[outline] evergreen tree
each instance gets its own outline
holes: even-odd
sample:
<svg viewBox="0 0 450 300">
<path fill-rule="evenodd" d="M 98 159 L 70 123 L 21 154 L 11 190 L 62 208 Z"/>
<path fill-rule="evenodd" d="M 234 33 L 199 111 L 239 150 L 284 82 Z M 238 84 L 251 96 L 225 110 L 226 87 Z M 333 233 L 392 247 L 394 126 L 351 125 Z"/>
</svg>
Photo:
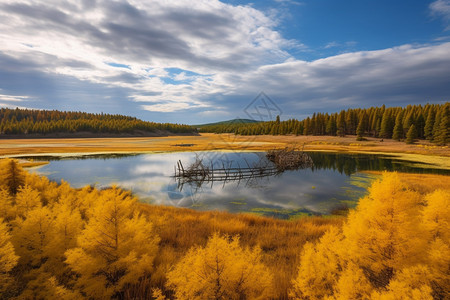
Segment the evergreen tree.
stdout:
<svg viewBox="0 0 450 300">
<path fill-rule="evenodd" d="M 383 114 L 382 120 L 381 122 L 380 137 L 385 138 L 391 138 L 392 134 L 392 126 L 391 117 L 388 109 L 387 108 Z"/>
<path fill-rule="evenodd" d="M 450 108 L 450 104 L 445 104 L 441 109 L 440 118 L 440 122 L 438 130 L 436 134 L 435 142 L 440 145 L 444 145 L 450 141 L 450 111 L 449 106 Z"/>
<path fill-rule="evenodd" d="M 404 133 L 408 132 L 409 129 L 414 122 L 413 116 L 413 112 L 412 110 L 408 112 L 408 111 L 405 112 L 405 116 L 403 122 L 403 131 Z M 417 127 L 416 125 L 416 129 L 417 131 Z"/>
<path fill-rule="evenodd" d="M 395 122 L 394 130 L 392 138 L 399 141 L 403 138 L 403 111 L 401 111 L 397 116 Z"/>
<path fill-rule="evenodd" d="M 442 110 L 438 109 L 436 114 L 435 121 L 433 127 L 433 142 L 437 142 L 440 131 L 441 117 L 441 111 Z"/>
<path fill-rule="evenodd" d="M 430 107 L 427 117 L 424 130 L 425 137 L 426 139 L 431 141 L 433 138 L 433 129 L 435 118 L 435 112 L 433 108 L 434 107 Z"/>
<path fill-rule="evenodd" d="M 359 141 L 364 140 L 363 136 L 365 132 L 365 128 L 367 127 L 368 119 L 368 118 L 365 112 L 364 111 L 361 115 L 360 120 L 358 124 L 357 131 L 356 130 L 357 136 L 357 140 Z"/>
<path fill-rule="evenodd" d="M 326 133 L 329 135 L 334 136 L 336 135 L 337 127 L 336 120 L 334 116 L 331 116 L 328 121 L 326 127 Z"/>
<path fill-rule="evenodd" d="M 425 120 L 422 110 L 418 110 L 417 115 L 414 122 L 414 125 L 415 123 L 418 134 L 418 138 L 422 139 L 424 138 L 424 134 Z"/>
<path fill-rule="evenodd" d="M 417 132 L 416 128 L 414 124 L 412 124 L 409 129 L 406 136 L 406 142 L 407 144 L 411 144 L 414 143 L 414 142 L 417 137 Z"/>
<path fill-rule="evenodd" d="M 342 137 L 346 136 L 345 135 L 345 111 L 343 110 L 339 113 L 337 121 L 337 134 Z"/>
<path fill-rule="evenodd" d="M 355 122 L 356 117 L 353 110 L 349 110 L 346 112 L 345 119 L 345 123 L 346 133 L 352 135 L 354 135 L 356 130 L 356 128 L 354 124 Z"/>
<path fill-rule="evenodd" d="M 304 128 L 303 135 L 309 135 L 311 130 L 310 129 L 310 119 L 309 117 L 305 120 L 304 124 Z"/>
</svg>

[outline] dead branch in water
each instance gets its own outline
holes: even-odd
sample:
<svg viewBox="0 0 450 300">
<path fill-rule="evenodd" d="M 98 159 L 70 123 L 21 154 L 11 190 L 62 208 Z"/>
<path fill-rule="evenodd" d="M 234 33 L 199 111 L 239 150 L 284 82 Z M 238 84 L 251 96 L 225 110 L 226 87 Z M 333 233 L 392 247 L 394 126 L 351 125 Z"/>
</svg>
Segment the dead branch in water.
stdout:
<svg viewBox="0 0 450 300">
<path fill-rule="evenodd" d="M 251 164 L 244 158 L 246 166 L 241 166 L 237 161 L 233 168 L 233 162 L 228 162 L 226 166 L 223 162 L 221 167 L 214 167 L 214 161 L 203 162 L 205 160 L 197 155 L 195 161 L 186 168 L 182 164 L 181 160 L 177 162 L 177 166 L 175 169 L 175 177 L 179 179 L 179 184 L 190 183 L 196 183 L 200 185 L 206 182 L 224 182 L 247 180 L 272 176 L 280 174 L 286 170 L 291 170 L 312 167 L 313 163 L 311 157 L 302 151 L 295 150 L 295 147 L 291 146 L 292 147 L 279 150 L 271 150 L 266 153 L 266 158 L 262 157 L 255 163 Z"/>
</svg>

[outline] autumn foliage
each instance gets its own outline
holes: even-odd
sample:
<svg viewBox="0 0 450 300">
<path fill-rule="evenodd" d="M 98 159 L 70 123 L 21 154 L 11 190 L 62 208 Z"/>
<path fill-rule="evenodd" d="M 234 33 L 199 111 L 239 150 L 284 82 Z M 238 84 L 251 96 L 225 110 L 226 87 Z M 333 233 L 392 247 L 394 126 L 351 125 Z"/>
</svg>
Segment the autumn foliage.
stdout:
<svg viewBox="0 0 450 300">
<path fill-rule="evenodd" d="M 414 184 L 395 173 L 386 173 L 370 187 L 369 193 L 347 217 L 310 217 L 292 221 L 286 221 L 241 214 L 235 215 L 224 212 L 202 212 L 172 207 L 156 206 L 140 203 L 130 192 L 114 187 L 101 190 L 88 186 L 80 189 L 71 188 L 65 181 L 58 184 L 47 179 L 24 171 L 16 160 L 2 160 L 0 164 L 0 299 L 272 299 L 447 299 L 450 283 L 450 202 L 450 192 L 444 183 L 437 190 Z"/>
<path fill-rule="evenodd" d="M 450 255 L 449 251 L 450 190 L 437 190 L 424 196 L 405 185 L 396 173 L 385 173 L 382 179 L 375 182 L 369 190 L 369 195 L 361 199 L 356 210 L 352 211 L 342 229 L 332 228 L 315 244 L 309 243 L 303 248 L 299 270 L 297 277 L 293 282 L 294 286 L 291 292 L 291 297 L 300 299 L 448 299 L 450 283 Z"/>
</svg>

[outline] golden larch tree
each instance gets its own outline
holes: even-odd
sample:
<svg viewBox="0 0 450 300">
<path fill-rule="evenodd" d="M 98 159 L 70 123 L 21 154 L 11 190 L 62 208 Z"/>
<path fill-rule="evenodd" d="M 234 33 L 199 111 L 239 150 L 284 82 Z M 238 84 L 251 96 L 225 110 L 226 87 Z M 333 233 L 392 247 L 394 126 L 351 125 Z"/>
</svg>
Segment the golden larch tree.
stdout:
<svg viewBox="0 0 450 300">
<path fill-rule="evenodd" d="M 0 218 L 0 295 L 2 294 L 9 284 L 11 279 L 9 273 L 17 264 L 19 257 L 15 254 L 15 250 L 13 245 L 10 240 L 11 236 L 5 223 L 4 223 L 2 218 Z"/>
<path fill-rule="evenodd" d="M 360 200 L 356 209 L 350 213 L 347 224 L 345 224 L 343 230 L 346 241 L 345 249 L 348 253 L 344 255 L 356 265 L 363 269 L 368 278 L 375 287 L 379 288 L 386 287 L 397 270 L 425 260 L 424 252 L 427 240 L 423 238 L 424 231 L 420 225 L 421 220 L 420 209 L 422 205 L 420 194 L 408 189 L 396 173 L 384 173 L 382 179 L 375 181 L 369 189 L 369 195 Z"/>
<path fill-rule="evenodd" d="M 102 191 L 85 228 L 77 239 L 77 248 L 71 249 L 66 252 L 66 262 L 79 276 L 76 286 L 89 298 L 100 299 L 106 299 L 123 296 L 126 289 L 131 288 L 145 277 L 150 275 L 153 267 L 153 261 L 158 250 L 159 237 L 155 234 L 152 224 L 143 217 L 138 215 L 135 209 L 137 200 L 129 193 L 114 187 L 109 189 Z"/>
<path fill-rule="evenodd" d="M 297 276 L 293 282 L 293 286 L 290 292 L 290 297 L 296 299 L 309 299 L 314 300 L 323 299 L 334 294 L 336 285 L 339 279 L 339 275 L 344 262 L 336 250 L 343 247 L 343 236 L 339 229 L 333 227 L 325 233 L 317 244 L 309 243 L 304 245 L 301 255 L 301 262 Z"/>
<path fill-rule="evenodd" d="M 32 268 L 40 267 L 48 258 L 47 248 L 54 237 L 54 221 L 50 210 L 46 207 L 38 207 L 28 212 L 25 220 L 19 217 L 15 220 L 15 223 L 12 240 L 18 254 L 21 257 L 19 263 L 25 267 Z"/>
<path fill-rule="evenodd" d="M 382 291 L 376 291 L 372 294 L 370 299 L 377 300 L 408 300 L 412 299 L 425 300 L 433 300 L 432 294 L 432 290 L 430 286 L 430 271 L 425 265 L 416 265 L 402 270 L 398 272 L 388 285 L 386 290 Z M 437 298 L 441 300 L 446 298 Z"/>
<path fill-rule="evenodd" d="M 423 225 L 431 237 L 430 247 L 428 251 L 428 258 L 427 262 L 429 266 L 429 270 L 432 275 L 431 285 L 433 289 L 435 298 L 442 299 L 450 299 L 450 190 L 438 190 L 429 194 L 425 197 L 426 205 L 423 211 Z"/>
<path fill-rule="evenodd" d="M 341 233 L 336 229 L 329 230 L 316 245 L 306 244 L 302 252 L 298 276 L 293 282 L 291 296 L 295 299 L 432 299 L 445 299 L 449 298 L 450 274 L 449 224 L 450 218 L 450 191 L 438 190 L 424 197 L 408 188 L 399 178 L 397 173 L 384 173 L 381 179 L 374 182 L 369 190 L 369 195 L 360 200 L 356 209 L 350 213 Z"/>
<path fill-rule="evenodd" d="M 52 213 L 53 223 L 52 238 L 45 249 L 45 253 L 49 258 L 46 264 L 47 269 L 51 270 L 52 274 L 56 275 L 60 278 L 69 271 L 65 262 L 65 252 L 70 249 L 77 247 L 77 239 L 83 228 L 85 222 L 82 220 L 78 209 L 72 209 L 64 204 L 62 205 L 53 206 Z"/>
<path fill-rule="evenodd" d="M 219 236 L 216 232 L 208 241 L 206 247 L 197 247 L 191 248 L 184 258 L 168 273 L 168 287 L 175 291 L 175 296 L 179 299 L 269 299 L 272 295 L 273 288 L 272 283 L 273 279 L 271 274 L 265 265 L 261 262 L 262 256 L 261 250 L 258 246 L 252 249 L 248 248 L 244 248 L 240 246 L 238 237 L 231 238 Z"/>
<path fill-rule="evenodd" d="M 33 189 L 30 186 L 26 185 L 19 188 L 15 198 L 15 203 L 16 215 L 24 218 L 32 210 L 38 208 L 42 206 L 40 194 L 37 190 Z"/>
<path fill-rule="evenodd" d="M 20 187 L 25 184 L 25 179 L 26 173 L 20 165 L 17 160 L 13 159 L 5 159 L 0 161 L 0 187 L 6 188 L 11 195 L 15 195 Z"/>
<path fill-rule="evenodd" d="M 59 284 L 56 278 L 52 274 L 47 272 L 41 269 L 31 271 L 32 279 L 28 283 L 25 290 L 21 293 L 18 299 L 47 299 L 70 300 L 80 300 L 85 299 L 78 291 L 74 291 L 67 288 Z"/>
<path fill-rule="evenodd" d="M 2 188 L 0 188 L 0 218 L 2 218 L 7 221 L 9 221 L 15 218 L 15 209 L 13 203 L 13 198 L 6 189 Z"/>
</svg>

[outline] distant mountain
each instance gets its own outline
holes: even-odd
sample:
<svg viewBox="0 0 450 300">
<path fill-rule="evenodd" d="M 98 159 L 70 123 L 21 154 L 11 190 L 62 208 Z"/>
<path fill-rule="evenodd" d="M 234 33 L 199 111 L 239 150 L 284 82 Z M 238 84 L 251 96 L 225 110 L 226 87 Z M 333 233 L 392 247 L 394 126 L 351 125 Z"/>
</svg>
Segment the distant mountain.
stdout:
<svg viewBox="0 0 450 300">
<path fill-rule="evenodd" d="M 226 125 L 248 124 L 253 123 L 258 123 L 261 121 L 258 121 L 250 119 L 243 119 L 237 118 L 235 119 L 212 123 L 203 124 L 197 125 L 191 125 L 195 128 L 202 128 L 207 126 Z"/>
</svg>

